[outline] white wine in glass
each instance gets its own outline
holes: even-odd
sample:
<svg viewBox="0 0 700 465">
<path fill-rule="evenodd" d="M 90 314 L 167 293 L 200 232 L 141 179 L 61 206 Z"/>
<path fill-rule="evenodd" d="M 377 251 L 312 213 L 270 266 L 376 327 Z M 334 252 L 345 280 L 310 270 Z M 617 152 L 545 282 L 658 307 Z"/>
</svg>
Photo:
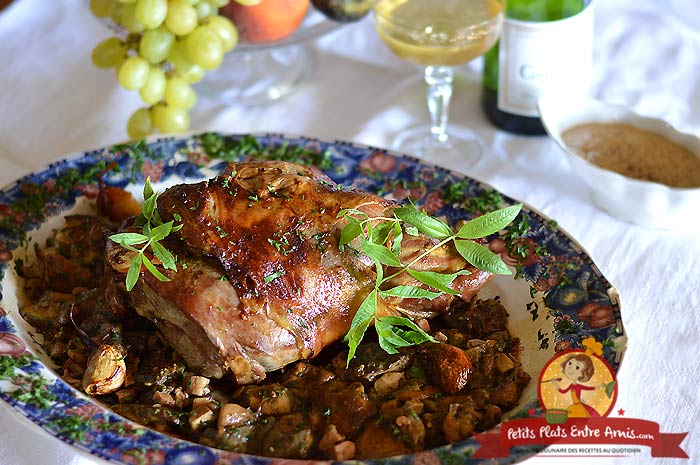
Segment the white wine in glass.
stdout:
<svg viewBox="0 0 700 465">
<path fill-rule="evenodd" d="M 497 42 L 500 34 L 505 12 L 505 0 L 377 0 L 374 6 L 375 23 L 380 37 L 393 53 L 409 62 L 425 66 L 425 80 L 428 86 L 427 100 L 431 121 L 431 128 L 420 127 L 407 130 L 399 134 L 394 144 L 395 149 L 437 162 L 452 160 L 459 161 L 462 166 L 474 164 L 481 155 L 481 147 L 475 135 L 466 129 L 454 132 L 448 130 L 448 111 L 452 92 L 453 66 L 464 64 L 482 55 Z"/>
</svg>

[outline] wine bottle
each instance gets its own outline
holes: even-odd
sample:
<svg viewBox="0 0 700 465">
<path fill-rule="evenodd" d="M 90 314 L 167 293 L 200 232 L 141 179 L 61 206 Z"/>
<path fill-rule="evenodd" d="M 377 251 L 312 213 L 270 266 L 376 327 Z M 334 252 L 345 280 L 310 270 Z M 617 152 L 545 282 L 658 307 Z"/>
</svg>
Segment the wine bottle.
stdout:
<svg viewBox="0 0 700 465">
<path fill-rule="evenodd" d="M 536 105 L 538 98 L 546 93 L 563 92 L 569 94 L 578 92 L 586 94 L 590 85 L 592 62 L 593 13 L 592 0 L 508 0 L 506 18 L 499 43 L 484 56 L 482 104 L 486 116 L 497 127 L 513 133 L 535 135 L 545 133 Z"/>
</svg>

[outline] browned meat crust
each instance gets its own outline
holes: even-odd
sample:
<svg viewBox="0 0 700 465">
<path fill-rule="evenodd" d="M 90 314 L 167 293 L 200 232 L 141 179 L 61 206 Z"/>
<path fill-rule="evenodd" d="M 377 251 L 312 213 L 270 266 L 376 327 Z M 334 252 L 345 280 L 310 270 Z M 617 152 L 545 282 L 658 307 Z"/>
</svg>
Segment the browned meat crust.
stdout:
<svg viewBox="0 0 700 465">
<path fill-rule="evenodd" d="M 135 289 L 128 294 L 128 299 L 138 313 L 154 321 L 174 348 L 182 355 L 190 369 L 218 378 L 230 371 L 239 384 L 258 382 L 268 373 L 297 360 L 315 357 L 324 347 L 344 337 L 359 305 L 374 286 L 376 271 L 368 258 L 349 248 L 338 250 L 338 238 L 347 221 L 337 214 L 345 209 L 355 209 L 374 217 L 388 215 L 396 204 L 366 192 L 342 189 L 316 170 L 292 163 L 252 161 L 230 164 L 220 176 L 204 182 L 178 185 L 167 190 L 158 198 L 158 210 L 164 221 L 179 217 L 183 225 L 169 245 L 177 253 L 181 270 L 176 273 L 164 271 L 172 281 L 160 282 L 144 270 Z M 466 268 L 474 273 L 459 278 L 454 284 L 467 299 L 475 295 L 490 275 L 470 267 L 453 248 L 444 246 L 416 264 L 417 269 L 454 272 Z M 453 297 L 447 295 L 431 302 L 414 299 L 388 299 L 384 311 L 391 314 L 400 313 L 423 317 L 431 316 L 448 307 Z M 434 244 L 432 238 L 407 236 L 402 244 L 403 258 L 407 260 Z M 115 244 L 108 244 L 108 261 L 118 273 L 117 281 L 124 280 L 125 251 Z M 418 284 L 405 273 L 392 284 Z"/>
</svg>

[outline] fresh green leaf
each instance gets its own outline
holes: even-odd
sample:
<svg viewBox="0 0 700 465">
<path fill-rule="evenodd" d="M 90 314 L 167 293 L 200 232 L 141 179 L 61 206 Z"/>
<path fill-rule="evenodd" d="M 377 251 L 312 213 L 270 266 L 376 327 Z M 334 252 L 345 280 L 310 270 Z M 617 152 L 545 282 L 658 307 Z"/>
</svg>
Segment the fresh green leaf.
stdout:
<svg viewBox="0 0 700 465">
<path fill-rule="evenodd" d="M 337 217 L 345 216 L 349 224 L 341 232 L 341 247 L 360 236 L 360 249 L 375 263 L 376 276 L 374 289 L 362 303 L 344 340 L 350 348 L 347 363 L 354 357 L 356 350 L 368 327 L 374 319 L 380 345 L 387 352 L 396 353 L 398 348 L 434 340 L 412 321 L 402 317 L 377 317 L 378 299 L 395 298 L 413 298 L 434 299 L 445 293 L 460 295 L 459 291 L 452 289 L 452 285 L 457 276 L 470 274 L 469 270 L 460 270 L 454 273 L 444 273 L 416 270 L 411 267 L 444 245 L 454 241 L 460 254 L 476 267 L 497 273 L 511 273 L 500 258 L 485 248 L 465 238 L 480 238 L 502 230 L 519 212 L 522 206 L 516 205 L 472 220 L 456 233 L 444 222 L 417 209 L 413 203 L 393 209 L 393 218 L 369 218 L 365 213 L 354 210 L 343 210 Z M 401 261 L 404 234 L 416 236 L 422 234 L 440 240 L 419 252 L 404 265 Z M 383 290 L 384 284 L 405 272 L 431 289 L 424 289 L 419 286 L 402 285 Z M 385 267 L 392 267 L 391 271 L 385 277 Z"/>
<path fill-rule="evenodd" d="M 496 274 L 509 275 L 513 273 L 511 271 L 499 256 L 487 248 L 475 242 L 468 240 L 455 240 L 454 243 L 457 250 L 464 259 L 477 268 Z"/>
<path fill-rule="evenodd" d="M 110 235 L 108 238 L 113 241 L 118 243 L 123 246 L 128 245 L 136 245 L 141 244 L 147 242 L 149 238 L 145 235 L 137 233 L 117 233 L 119 234 Z"/>
<path fill-rule="evenodd" d="M 126 249 L 135 253 L 142 253 L 142 250 L 135 247 L 131 245 L 127 244 L 120 244 L 122 247 Z"/>
<path fill-rule="evenodd" d="M 341 234 L 339 240 L 339 248 L 342 252 L 345 246 L 353 240 L 362 233 L 362 228 L 359 222 L 355 218 L 347 216 L 347 219 L 349 223 L 341 230 Z"/>
<path fill-rule="evenodd" d="M 144 184 L 143 193 L 144 200 L 153 197 L 155 193 L 153 189 L 151 184 L 150 177 L 147 177 Z"/>
<path fill-rule="evenodd" d="M 174 226 L 174 221 L 163 223 L 157 209 L 156 204 L 158 193 L 154 191 L 148 177 L 143 188 L 144 201 L 141 207 L 142 213 L 135 220 L 132 226 L 141 228 L 141 233 L 120 233 L 109 236 L 110 240 L 117 242 L 126 249 L 134 253 L 125 281 L 128 292 L 132 290 L 139 278 L 142 266 L 146 268 L 153 276 L 162 281 L 170 280 L 156 267 L 144 253 L 149 246 L 156 257 L 162 264 L 164 268 L 177 271 L 174 256 L 159 241 L 181 228 L 182 224 Z M 144 244 L 141 250 L 133 246 Z M 173 218 L 180 217 L 176 213 Z"/>
<path fill-rule="evenodd" d="M 163 224 L 161 217 L 157 208 L 154 208 L 153 214 L 151 219 L 151 223 L 155 225 L 159 225 Z"/>
<path fill-rule="evenodd" d="M 131 291 L 135 285 L 139 277 L 141 268 L 143 255 L 139 253 L 134 256 L 131 262 L 126 278 L 125 282 L 127 291 Z"/>
<path fill-rule="evenodd" d="M 443 222 L 421 211 L 417 210 L 414 205 L 409 204 L 404 206 L 394 209 L 394 215 L 401 220 L 414 226 L 422 233 L 434 238 L 441 239 L 449 237 L 452 233 L 451 228 Z"/>
<path fill-rule="evenodd" d="M 154 194 L 149 197 L 145 198 L 142 207 L 142 215 L 148 220 L 152 219 L 155 210 L 157 198 L 157 194 Z"/>
<path fill-rule="evenodd" d="M 518 204 L 497 210 L 475 218 L 469 221 L 460 228 L 456 235 L 458 238 L 467 239 L 475 239 L 488 236 L 503 229 L 515 219 L 522 208 L 522 204 Z"/>
<path fill-rule="evenodd" d="M 161 262 L 166 269 L 176 270 L 175 259 L 171 252 L 159 243 L 154 241 L 150 245 L 155 255 Z"/>
<path fill-rule="evenodd" d="M 137 228 L 142 228 L 144 225 L 148 223 L 148 221 L 143 214 L 142 212 L 141 214 L 136 217 L 132 225 L 132 227 Z"/>
<path fill-rule="evenodd" d="M 380 294 L 382 298 L 391 297 L 411 298 L 426 299 L 432 300 L 442 295 L 442 292 L 434 292 L 414 286 L 403 285 L 385 290 L 381 290 Z"/>
<path fill-rule="evenodd" d="M 397 347 L 403 347 L 410 344 L 404 344 L 404 341 L 400 337 L 396 335 L 389 329 L 385 329 L 381 330 L 377 329 L 378 339 L 379 344 L 382 349 L 389 354 L 397 354 L 398 352 Z"/>
<path fill-rule="evenodd" d="M 144 255 L 142 255 L 143 264 L 150 273 L 160 281 L 165 282 L 170 281 L 170 279 L 157 269 L 149 259 Z"/>
<path fill-rule="evenodd" d="M 382 283 L 384 279 L 384 269 L 380 261 L 375 257 L 368 255 L 370 259 L 374 262 L 376 271 L 375 286 L 375 290 L 377 289 L 379 285 L 378 283 Z"/>
<path fill-rule="evenodd" d="M 393 224 L 387 222 L 383 222 L 378 225 L 374 227 L 371 234 L 369 238 L 370 241 L 375 244 L 384 245 L 393 229 Z"/>
<path fill-rule="evenodd" d="M 375 319 L 375 329 L 377 333 L 380 347 L 390 354 L 394 354 L 398 353 L 397 348 L 409 346 L 412 345 L 403 339 L 400 335 L 397 334 L 392 326 L 388 324 L 379 322 L 379 320 Z"/>
<path fill-rule="evenodd" d="M 414 321 L 402 316 L 389 315 L 377 318 L 380 324 L 390 325 L 405 334 L 402 338 L 415 344 L 429 341 L 431 342 L 435 342 L 432 337 L 418 326 Z M 401 327 L 407 327 L 410 331 L 403 330 Z"/>
<path fill-rule="evenodd" d="M 382 348 L 389 353 L 397 353 L 397 348 L 420 344 L 429 341 L 434 342 L 433 338 L 412 321 L 405 317 L 391 316 L 383 316 L 375 319 L 375 326 L 379 339 L 379 343 Z"/>
<path fill-rule="evenodd" d="M 150 233 L 150 237 L 151 241 L 159 241 L 163 239 L 169 235 L 173 228 L 173 221 L 169 221 L 171 222 L 161 224 L 151 229 Z"/>
<path fill-rule="evenodd" d="M 421 271 L 410 269 L 406 271 L 413 277 L 419 281 L 429 286 L 442 292 L 448 293 L 452 295 L 458 295 L 461 293 L 449 287 L 456 278 L 457 276 L 470 274 L 470 272 L 466 270 L 461 270 L 455 273 L 450 274 L 427 271 Z"/>
<path fill-rule="evenodd" d="M 385 246 L 373 243 L 361 237 L 360 242 L 362 251 L 375 261 L 388 266 L 397 267 L 401 267 L 402 265 L 399 259 Z"/>
<path fill-rule="evenodd" d="M 363 337 L 369 325 L 373 320 L 377 303 L 377 294 L 376 290 L 372 290 L 363 301 L 360 305 L 351 323 L 350 328 L 344 338 L 349 347 L 349 351 L 346 366 L 347 367 L 354 356 L 357 348 Z"/>
</svg>

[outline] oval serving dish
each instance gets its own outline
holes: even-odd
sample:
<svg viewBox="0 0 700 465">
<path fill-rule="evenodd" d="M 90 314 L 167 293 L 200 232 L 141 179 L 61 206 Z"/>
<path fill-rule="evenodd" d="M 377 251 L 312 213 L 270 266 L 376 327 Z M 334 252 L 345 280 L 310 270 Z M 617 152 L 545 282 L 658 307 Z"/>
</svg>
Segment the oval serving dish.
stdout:
<svg viewBox="0 0 700 465">
<path fill-rule="evenodd" d="M 72 156 L 15 182 L 0 192 L 0 267 L 2 291 L 0 306 L 0 395 L 15 411 L 58 440 L 69 443 L 92 456 L 120 464 L 139 463 L 146 465 L 262 465 L 280 463 L 280 459 L 255 456 L 211 448 L 169 436 L 128 421 L 61 380 L 55 365 L 40 345 L 40 335 L 20 317 L 18 307 L 23 301 L 22 282 L 15 269 L 16 261 L 31 254 L 35 243 L 42 244 L 68 213 L 92 211 L 97 190 L 97 175 L 105 164 L 116 162 L 121 172 L 110 172 L 103 181 L 139 193 L 147 176 L 151 178 L 157 191 L 175 183 L 200 181 L 216 174 L 227 164 L 203 144 L 204 134 L 183 137 L 155 139 L 145 144 L 109 147 Z M 489 243 L 515 271 L 514 276 L 497 276 L 480 292 L 480 298 L 498 297 L 510 313 L 509 329 L 522 343 L 521 362 L 533 379 L 525 389 L 518 405 L 502 419 L 546 416 L 539 404 L 535 379 L 551 357 L 561 350 L 581 347 L 581 342 L 590 336 L 603 343 L 603 357 L 617 372 L 626 346 L 617 292 L 575 240 L 539 212 L 525 205 L 514 227 L 489 236 Z M 452 224 L 516 202 L 481 182 L 402 155 L 358 144 L 261 133 L 255 137 L 262 147 L 301 147 L 323 155 L 322 169 L 335 181 L 345 186 L 378 192 L 397 201 L 409 197 L 433 215 L 444 217 Z M 480 445 L 473 437 L 460 442 L 408 455 L 362 461 L 367 464 L 404 465 L 415 463 L 480 465 L 513 463 L 527 458 L 533 451 L 513 449 L 509 457 L 489 459 L 471 458 Z M 606 319 L 591 321 L 581 310 L 588 304 L 605 310 Z M 524 256 L 511 257 L 503 246 L 515 241 L 524 247 Z M 223 141 L 244 136 L 213 135 Z M 310 461 L 288 461 L 301 464 Z"/>
<path fill-rule="evenodd" d="M 660 135 L 700 156 L 700 138 L 679 131 L 662 119 L 643 116 L 622 106 L 610 104 L 595 99 L 582 97 L 570 98 L 558 96 L 546 96 L 539 99 L 538 106 L 542 121 L 548 134 L 561 149 L 571 167 L 591 189 L 593 201 L 602 209 L 621 220 L 652 228 L 682 230 L 700 225 L 700 217 L 697 213 L 700 202 L 700 188 L 675 188 L 659 183 L 634 179 L 599 167 L 573 152 L 562 139 L 563 132 L 577 125 L 588 123 L 623 123 Z"/>
</svg>

